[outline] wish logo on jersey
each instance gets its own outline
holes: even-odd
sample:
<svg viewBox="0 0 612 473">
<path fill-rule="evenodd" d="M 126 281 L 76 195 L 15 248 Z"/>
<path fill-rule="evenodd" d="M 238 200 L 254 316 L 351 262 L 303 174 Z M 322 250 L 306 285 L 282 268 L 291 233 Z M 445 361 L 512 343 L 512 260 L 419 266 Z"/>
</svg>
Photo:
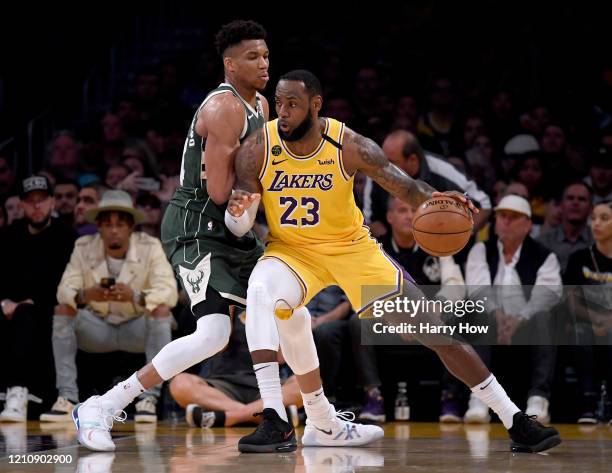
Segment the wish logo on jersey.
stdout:
<svg viewBox="0 0 612 473">
<path fill-rule="evenodd" d="M 277 170 L 270 186 L 267 190 L 273 192 L 279 192 L 286 188 L 293 189 L 311 189 L 318 188 L 324 191 L 330 190 L 333 186 L 333 174 L 288 174 L 281 170 Z"/>
</svg>

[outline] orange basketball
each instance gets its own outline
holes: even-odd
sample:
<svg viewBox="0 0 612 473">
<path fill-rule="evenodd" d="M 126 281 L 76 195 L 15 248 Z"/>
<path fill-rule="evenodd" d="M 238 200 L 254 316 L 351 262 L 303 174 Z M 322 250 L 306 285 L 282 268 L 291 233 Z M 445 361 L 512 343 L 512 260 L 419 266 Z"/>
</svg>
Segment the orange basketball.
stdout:
<svg viewBox="0 0 612 473">
<path fill-rule="evenodd" d="M 418 245 L 426 252 L 434 256 L 449 256 L 455 254 L 465 247 L 471 235 L 474 225 L 471 212 L 467 206 L 456 200 L 445 197 L 437 197 L 428 200 L 419 206 L 413 218 L 413 234 Z"/>
</svg>

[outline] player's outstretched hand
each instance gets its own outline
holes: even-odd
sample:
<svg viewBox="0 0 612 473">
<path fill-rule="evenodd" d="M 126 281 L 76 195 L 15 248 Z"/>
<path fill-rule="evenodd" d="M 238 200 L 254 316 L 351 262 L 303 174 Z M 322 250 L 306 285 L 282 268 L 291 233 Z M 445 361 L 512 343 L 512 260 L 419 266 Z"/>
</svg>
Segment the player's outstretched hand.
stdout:
<svg viewBox="0 0 612 473">
<path fill-rule="evenodd" d="M 234 217 L 239 217 L 243 214 L 246 209 L 250 208 L 253 203 L 261 197 L 259 193 L 252 193 L 242 190 L 233 190 L 232 194 L 228 202 L 227 211 Z"/>
<path fill-rule="evenodd" d="M 467 194 L 463 194 L 459 192 L 455 191 L 451 191 L 441 192 L 436 191 L 432 193 L 432 197 L 448 197 L 467 205 L 470 210 L 474 213 L 479 213 L 479 210 L 474 204 Z"/>
</svg>

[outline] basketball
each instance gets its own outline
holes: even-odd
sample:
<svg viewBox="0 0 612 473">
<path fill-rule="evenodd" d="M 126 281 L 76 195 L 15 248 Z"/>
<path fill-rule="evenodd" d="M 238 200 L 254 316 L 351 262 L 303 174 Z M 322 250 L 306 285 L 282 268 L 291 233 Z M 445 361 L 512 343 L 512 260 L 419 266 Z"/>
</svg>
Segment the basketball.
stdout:
<svg viewBox="0 0 612 473">
<path fill-rule="evenodd" d="M 424 251 L 433 256 L 449 256 L 457 253 L 464 248 L 470 237 L 474 225 L 471 212 L 466 205 L 454 199 L 442 197 L 438 197 L 427 200 L 419 206 L 414 216 L 412 229 L 415 240 Z"/>
</svg>

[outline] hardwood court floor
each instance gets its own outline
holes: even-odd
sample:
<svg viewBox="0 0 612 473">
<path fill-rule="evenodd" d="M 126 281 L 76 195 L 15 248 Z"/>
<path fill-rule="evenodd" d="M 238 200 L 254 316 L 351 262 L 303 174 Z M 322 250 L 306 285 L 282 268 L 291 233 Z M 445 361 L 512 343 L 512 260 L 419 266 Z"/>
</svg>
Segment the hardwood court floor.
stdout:
<svg viewBox="0 0 612 473">
<path fill-rule="evenodd" d="M 261 473 L 316 473 L 364 471 L 409 472 L 510 472 L 553 473 L 612 472 L 612 427 L 599 425 L 587 428 L 570 425 L 558 425 L 564 441 L 561 445 L 544 454 L 514 454 L 510 452 L 507 434 L 500 424 L 482 426 L 446 425 L 427 423 L 390 423 L 385 426 L 385 438 L 369 446 L 358 448 L 298 448 L 297 452 L 286 454 L 240 454 L 236 448 L 238 438 L 253 430 L 249 428 L 219 429 L 188 429 L 184 423 L 149 425 L 119 424 L 113 433 L 117 447 L 115 453 L 93 453 L 77 445 L 73 424 L 67 424 L 62 428 L 31 422 L 26 425 L 0 424 L 0 472 L 107 473 L 111 472 L 182 473 L 202 472 Z M 28 462 L 27 453 L 41 455 L 44 461 L 62 460 L 68 462 L 51 464 L 14 464 L 17 458 Z"/>
</svg>

